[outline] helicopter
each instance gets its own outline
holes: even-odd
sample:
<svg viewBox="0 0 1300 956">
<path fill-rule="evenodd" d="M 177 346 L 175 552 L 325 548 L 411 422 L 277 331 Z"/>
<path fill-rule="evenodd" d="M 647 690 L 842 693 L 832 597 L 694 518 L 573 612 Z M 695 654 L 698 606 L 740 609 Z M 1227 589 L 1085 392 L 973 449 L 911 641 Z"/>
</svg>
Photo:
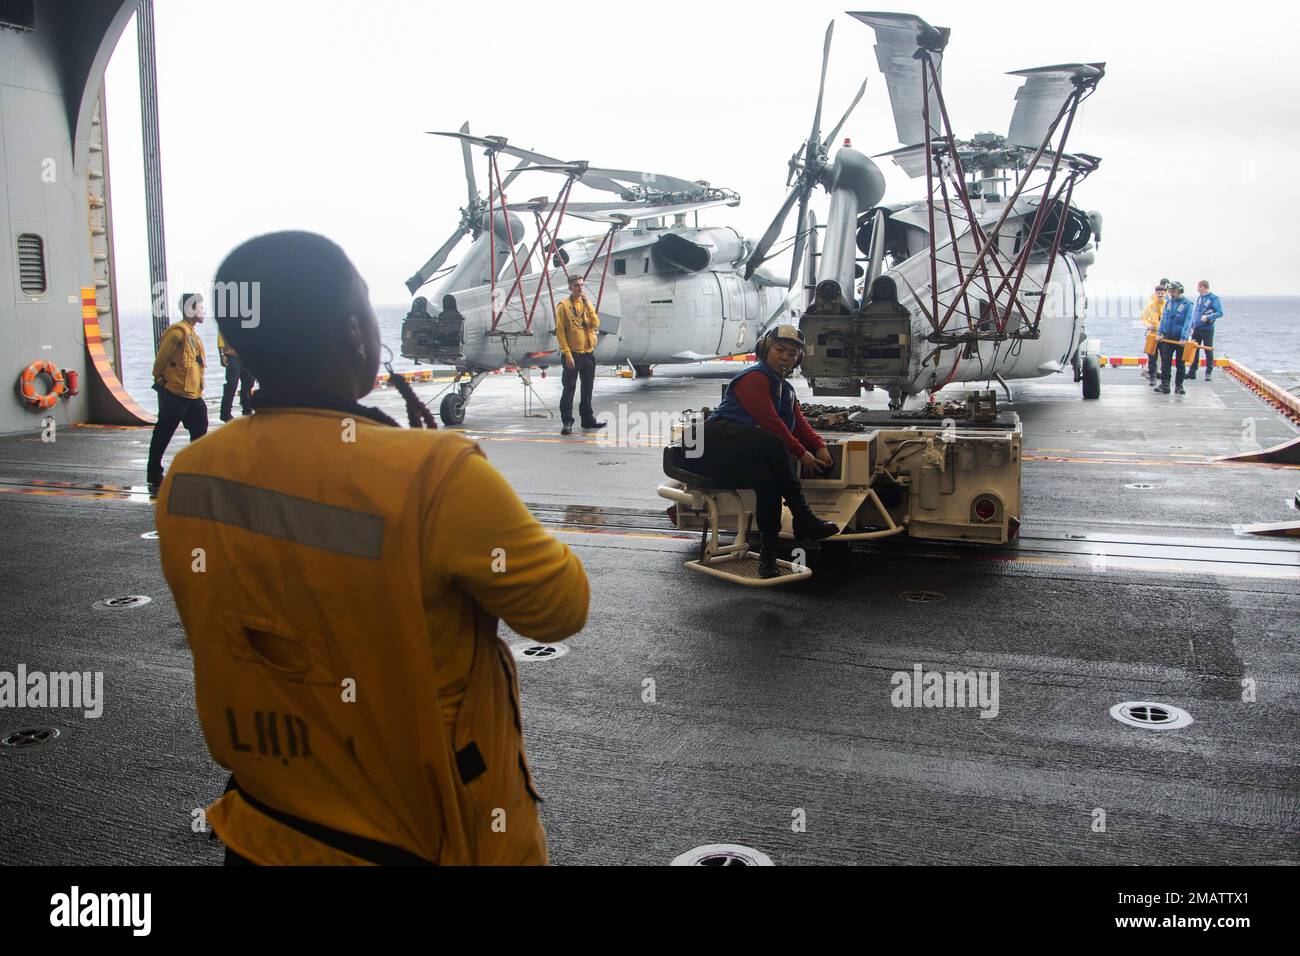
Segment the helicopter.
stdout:
<svg viewBox="0 0 1300 956">
<path fill-rule="evenodd" d="M 1100 237 L 1100 217 L 1073 206 L 1074 186 L 1098 167 L 1097 157 L 1064 152 L 1076 112 L 1104 75 L 1104 64 L 1066 64 L 1025 70 L 1008 132 L 958 140 L 952 130 L 939 76 L 950 33 L 909 14 L 863 12 L 850 14 L 876 31 L 876 63 L 884 74 L 901 148 L 885 153 L 913 178 L 926 177 L 926 199 L 884 206 L 885 178 L 873 159 L 845 144 L 832 157 L 819 137 L 820 92 L 811 135 L 788 161 L 788 195 L 744 266 L 747 277 L 763 267 L 791 212 L 798 207 L 795 261 L 819 239 L 809 200 L 819 186 L 831 196 L 821 249 L 811 251 L 813 283 L 799 292 L 802 373 L 816 395 L 860 396 L 862 389 L 887 388 L 890 412 L 859 410 L 851 418 L 860 428 L 851 439 L 830 442 L 830 473 L 802 479 L 801 490 L 840 530 L 823 543 L 872 540 L 904 534 L 920 539 L 1006 544 L 1018 534 L 1021 516 L 1021 425 L 1016 412 L 998 411 L 992 390 L 975 391 L 962 406 L 935 396 L 952 382 L 1005 380 L 1045 376 L 1073 366 L 1085 398 L 1099 397 L 1099 363 L 1086 349 L 1084 279 Z M 701 531 L 700 555 L 685 567 L 744 585 L 763 587 L 805 579 L 813 573 L 804 562 L 776 562 L 776 573 L 764 572 L 750 543 L 755 501 L 753 490 L 722 485 L 693 469 L 704 415 L 697 412 L 684 423 L 664 451 L 665 482 L 658 487 L 678 529 Z M 923 390 L 931 393 L 923 407 L 902 411 Z M 784 512 L 782 536 L 795 538 L 794 522 Z M 824 83 L 830 31 L 821 64 Z M 1042 184 L 1029 184 L 1045 168 Z M 724 545 L 721 529 L 735 535 Z"/>
<path fill-rule="evenodd" d="M 791 210 L 798 204 L 796 260 L 805 237 L 815 245 L 819 231 L 805 222 L 810 194 L 820 185 L 832 196 L 820 250 L 810 252 L 816 264 L 815 285 L 805 290 L 800 323 L 807 343 L 802 371 L 816 395 L 855 396 L 878 387 L 887 389 L 893 410 L 924 391 L 934 394 L 951 383 L 1000 383 L 1010 397 L 1009 379 L 1030 379 L 1072 370 L 1086 400 L 1100 397 L 1100 358 L 1087 350 L 1085 279 L 1100 240 L 1101 216 L 1073 205 L 1074 187 L 1099 167 L 1098 157 L 1064 152 L 1080 103 L 1092 95 L 1105 72 L 1105 63 L 1072 63 L 1014 71 L 1022 80 L 1006 136 L 985 132 L 965 141 L 954 137 L 941 84 L 942 59 L 951 33 L 911 14 L 853 12 L 849 15 L 875 30 L 877 65 L 886 82 L 900 147 L 884 154 L 914 179 L 925 178 L 925 199 L 883 205 L 884 177 L 874 160 L 846 145 L 831 158 L 815 132 L 790 160 L 787 198 L 745 265 L 746 276 L 763 265 Z"/>
<path fill-rule="evenodd" d="M 1077 110 L 1105 73 L 1104 64 L 1070 64 L 1025 70 L 1007 136 L 984 133 L 963 141 L 953 135 L 940 82 L 942 57 L 951 33 L 908 13 L 849 13 L 875 30 L 877 64 L 886 82 L 901 147 L 885 154 L 913 178 L 926 177 L 925 200 L 884 205 L 885 178 L 874 160 L 846 144 L 831 157 L 830 147 L 867 90 L 865 79 L 837 124 L 822 137 L 821 120 L 834 21 L 825 30 L 818 97 L 810 135 L 788 161 L 787 197 L 762 237 L 753 245 L 732 228 L 686 226 L 686 214 L 716 205 L 738 206 L 739 195 L 700 180 L 566 161 L 512 145 L 503 137 L 436 131 L 461 142 L 469 197 L 456 230 L 406 284 L 412 295 L 432 280 L 440 280 L 432 297 L 416 296 L 402 329 L 402 356 L 455 367 L 456 379 L 438 410 L 445 425 L 460 425 L 474 389 L 492 370 L 560 365 L 551 317 L 571 275 L 599 271 L 597 364 L 630 366 L 642 377 L 656 364 L 689 363 L 741 354 L 778 319 L 805 323 L 807 350 L 803 371 L 816 395 L 858 396 L 863 389 L 885 388 L 895 410 L 925 390 L 933 393 L 952 383 L 987 382 L 1034 378 L 1072 369 L 1086 399 L 1100 396 L 1099 357 L 1087 353 L 1085 277 L 1100 238 L 1101 214 L 1081 211 L 1071 202 L 1075 185 L 1098 167 L 1098 157 L 1063 152 Z M 505 189 L 528 170 L 565 176 L 557 197 L 509 203 Z M 794 206 L 799 208 L 788 280 L 765 269 Z M 559 239 L 566 215 L 608 225 L 605 235 Z M 489 165 L 488 200 L 478 194 L 471 155 L 480 146 Z M 618 202 L 570 202 L 572 187 L 577 184 L 618 195 Z M 819 227 L 809 199 L 819 185 L 832 196 L 826 224 Z M 473 245 L 456 266 L 440 272 L 449 254 L 468 235 Z M 519 212 L 533 215 L 535 236 L 529 244 Z M 873 308 L 886 325 L 864 325 L 860 318 Z M 1029 190 L 1030 176 L 1046 168 L 1046 182 Z M 498 157 L 520 160 L 503 178 Z"/>
<path fill-rule="evenodd" d="M 402 327 L 401 355 L 422 362 L 454 366 L 457 376 L 438 409 L 444 425 L 460 425 L 473 391 L 494 370 L 555 367 L 563 362 L 554 331 L 555 305 L 567 292 L 568 277 L 578 275 L 595 285 L 595 305 L 602 320 L 595 352 L 597 365 L 630 365 L 639 377 L 649 376 L 654 365 L 695 362 L 747 353 L 760 331 L 789 308 L 789 281 L 766 270 L 745 270 L 752 245 L 733 228 L 698 226 L 699 210 L 740 204 L 739 194 L 709 183 L 649 172 L 595 167 L 584 161 L 567 162 L 510 144 L 504 137 L 470 135 L 467 122 L 458 132 L 431 133 L 460 141 L 469 196 L 456 230 L 405 284 L 413 295 L 429 282 L 437 282 L 431 296 L 417 295 Z M 520 176 L 534 171 L 564 177 L 557 196 L 510 202 L 506 189 Z M 568 217 L 605 227 L 603 234 L 560 239 L 561 226 Z M 478 194 L 472 151 L 477 146 L 486 155 L 489 174 L 488 199 Z M 615 194 L 617 198 L 602 202 L 570 201 L 575 185 Z M 468 252 L 451 268 L 442 265 L 465 237 L 472 239 Z M 503 177 L 499 162 L 504 155 L 520 162 Z M 831 136 L 836 134 L 858 102 L 855 98 Z M 686 225 L 687 214 L 696 214 L 696 225 Z M 524 217 L 532 218 L 532 230 L 525 229 Z"/>
</svg>

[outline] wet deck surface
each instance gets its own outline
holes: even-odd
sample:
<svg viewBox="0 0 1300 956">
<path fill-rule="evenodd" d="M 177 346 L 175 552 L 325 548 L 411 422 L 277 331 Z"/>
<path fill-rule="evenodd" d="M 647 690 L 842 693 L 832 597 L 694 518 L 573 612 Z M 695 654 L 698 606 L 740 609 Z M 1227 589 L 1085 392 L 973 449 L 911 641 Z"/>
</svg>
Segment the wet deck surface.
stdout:
<svg viewBox="0 0 1300 956">
<path fill-rule="evenodd" d="M 1025 433 L 1023 541 L 1007 550 L 956 549 L 903 541 L 856 555 L 813 554 L 811 581 L 784 589 L 744 590 L 681 568 L 697 545 L 670 527 L 654 489 L 660 481 L 660 415 L 715 403 L 723 379 L 661 373 L 646 381 L 598 377 L 596 409 L 648 430 L 619 445 L 594 435 L 560 438 L 556 419 L 522 417 L 522 386 L 511 376 L 489 377 L 470 404 L 466 427 L 544 521 L 581 555 L 594 587 L 590 622 L 561 658 L 521 665 L 528 747 L 540 782 L 553 859 L 558 863 L 664 863 L 697 844 L 736 842 L 762 849 L 778 863 L 904 862 L 1185 863 L 1300 862 L 1300 734 L 1300 544 L 1235 535 L 1235 524 L 1294 520 L 1300 469 L 1220 463 L 1214 457 L 1272 445 L 1297 434 L 1293 426 L 1224 374 L 1189 384 L 1187 397 L 1154 395 L 1134 368 L 1105 369 L 1101 401 L 1084 403 L 1065 379 L 1013 386 Z M 34 434 L 0 439 L 0 525 L 11 552 L 0 567 L 0 670 L 104 670 L 107 704 L 97 720 L 73 712 L 0 710 L 0 732 L 53 723 L 64 731 L 56 741 L 24 752 L 0 751 L 0 862 L 218 862 L 220 847 L 190 830 L 191 812 L 219 794 L 226 775 L 208 759 L 193 710 L 190 656 L 151 541 L 152 511 L 142 485 L 148 430 L 64 428 L 51 445 Z M 998 672 L 998 716 L 982 720 L 975 709 L 894 708 L 891 674 L 924 670 Z M 1196 723 L 1165 733 L 1129 728 L 1108 716 L 1111 705 L 1147 699 L 1184 707 Z M 153 598 L 136 610 L 93 611 L 96 600 L 131 593 Z M 550 407 L 558 405 L 558 379 L 534 382 Z M 915 604 L 900 593 L 937 591 L 944 599 Z M 396 396 L 379 392 L 373 401 L 397 413 Z M 791 828 L 801 810 L 807 831 Z"/>
</svg>

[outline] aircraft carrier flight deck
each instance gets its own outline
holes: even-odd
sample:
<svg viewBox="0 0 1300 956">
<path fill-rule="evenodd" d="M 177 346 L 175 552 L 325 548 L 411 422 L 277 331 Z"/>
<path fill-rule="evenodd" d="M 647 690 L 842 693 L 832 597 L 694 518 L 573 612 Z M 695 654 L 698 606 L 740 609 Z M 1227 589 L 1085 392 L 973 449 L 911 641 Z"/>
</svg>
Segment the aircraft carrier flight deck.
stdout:
<svg viewBox="0 0 1300 956">
<path fill-rule="evenodd" d="M 560 437 L 557 418 L 524 417 L 520 381 L 507 374 L 487 379 L 462 430 L 476 440 L 540 519 L 582 557 L 594 594 L 587 627 L 552 656 L 519 654 L 527 749 L 538 779 L 553 863 L 664 864 L 696 846 L 731 843 L 759 849 L 777 863 L 1299 863 L 1300 778 L 1294 752 L 1300 676 L 1293 623 L 1300 618 L 1300 542 L 1243 533 L 1242 524 L 1294 521 L 1300 467 L 1217 460 L 1295 438 L 1297 428 L 1226 372 L 1176 398 L 1154 394 L 1135 368 L 1105 368 L 1103 400 L 1083 403 L 1068 380 L 1016 384 L 1011 405 L 1024 423 L 1024 504 L 1019 541 L 995 549 L 894 540 L 811 552 L 812 580 L 773 590 L 747 589 L 683 570 L 700 542 L 672 526 L 657 495 L 663 442 L 657 435 L 612 445 L 599 432 Z M 152 505 L 141 480 L 148 428 L 66 427 L 50 445 L 34 434 L 0 439 L 0 525 L 7 541 L 39 542 L 23 562 L 3 563 L 1 627 L 27 669 L 102 668 L 109 706 L 97 720 L 61 712 L 5 711 L 7 735 L 28 725 L 60 731 L 44 745 L 1 752 L 0 860 L 57 863 L 220 863 L 222 845 L 191 828 L 192 814 L 220 795 L 227 774 L 208 757 L 196 718 L 189 647 L 160 570 Z M 714 404 L 723 378 L 672 369 L 649 379 L 597 378 L 597 415 L 668 414 Z M 997 716 L 979 710 L 898 706 L 893 676 L 915 668 L 999 674 Z M 1194 720 L 1176 732 L 1155 732 L 1116 721 L 1110 709 L 1126 701 L 1164 701 Z M 559 379 L 533 380 L 543 403 L 555 408 Z M 367 400 L 400 415 L 400 398 L 382 389 Z M 108 609 L 96 604 L 131 595 L 149 602 Z M 446 385 L 436 381 L 416 388 L 427 399 Z"/>
</svg>

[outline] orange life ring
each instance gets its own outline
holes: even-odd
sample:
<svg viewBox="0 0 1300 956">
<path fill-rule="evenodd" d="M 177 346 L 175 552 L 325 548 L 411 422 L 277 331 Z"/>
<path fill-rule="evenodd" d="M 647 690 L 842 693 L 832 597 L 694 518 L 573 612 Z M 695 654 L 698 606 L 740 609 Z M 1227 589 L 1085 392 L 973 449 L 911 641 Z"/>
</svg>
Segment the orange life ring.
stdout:
<svg viewBox="0 0 1300 956">
<path fill-rule="evenodd" d="M 22 373 L 19 380 L 19 394 L 22 400 L 35 408 L 42 410 L 52 408 L 67 391 L 63 372 L 51 362 L 46 360 L 39 360 L 29 365 Z M 44 394 L 38 394 L 35 385 L 36 378 L 45 374 L 50 380 L 50 390 Z"/>
</svg>

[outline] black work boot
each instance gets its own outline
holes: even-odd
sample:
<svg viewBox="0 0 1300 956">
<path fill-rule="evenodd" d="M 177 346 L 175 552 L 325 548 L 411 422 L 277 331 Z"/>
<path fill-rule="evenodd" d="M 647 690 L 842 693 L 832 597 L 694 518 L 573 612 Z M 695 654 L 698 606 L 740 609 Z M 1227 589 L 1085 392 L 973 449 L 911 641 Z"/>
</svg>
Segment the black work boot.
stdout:
<svg viewBox="0 0 1300 956">
<path fill-rule="evenodd" d="M 800 492 L 786 496 L 786 500 L 792 515 L 792 529 L 795 538 L 799 540 L 815 541 L 827 538 L 839 533 L 839 528 L 835 523 L 822 520 L 813 512 Z"/>
<path fill-rule="evenodd" d="M 766 579 L 781 576 L 782 570 L 777 563 L 777 551 L 779 536 L 775 534 L 770 535 L 764 534 L 761 538 L 761 544 L 758 569 L 760 577 Z"/>
</svg>

